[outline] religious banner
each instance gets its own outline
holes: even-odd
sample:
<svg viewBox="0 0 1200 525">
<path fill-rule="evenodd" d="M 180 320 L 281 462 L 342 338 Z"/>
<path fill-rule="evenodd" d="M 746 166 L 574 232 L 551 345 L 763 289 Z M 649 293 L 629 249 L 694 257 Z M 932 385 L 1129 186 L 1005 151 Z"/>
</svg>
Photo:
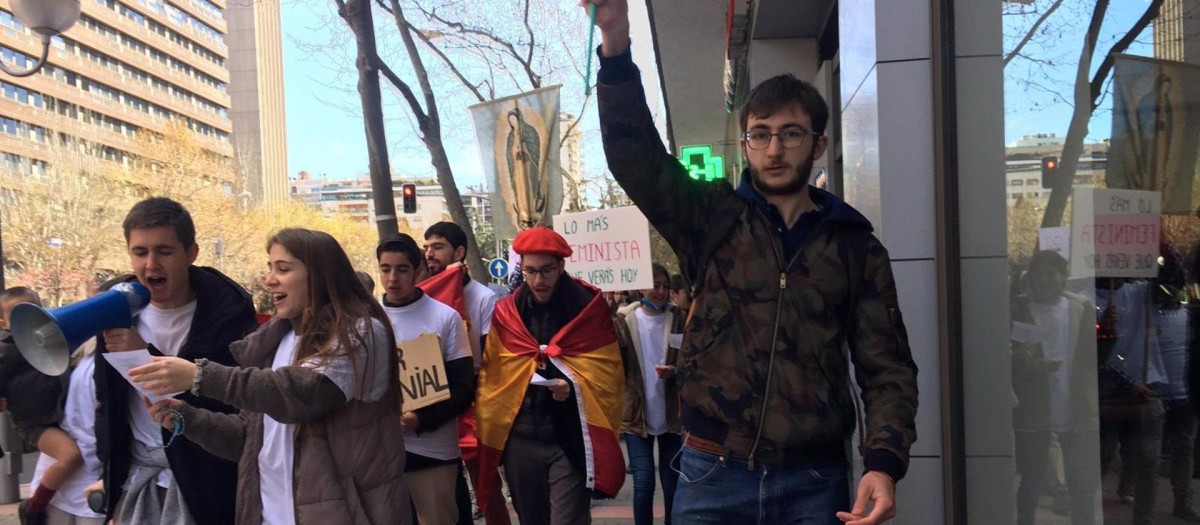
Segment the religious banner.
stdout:
<svg viewBox="0 0 1200 525">
<path fill-rule="evenodd" d="M 652 263 L 648 220 L 635 206 L 630 206 L 579 213 L 555 215 L 554 220 L 554 230 L 565 238 L 574 253 L 566 261 L 565 270 L 567 274 L 586 281 L 606 292 L 649 289 L 653 286 Z"/>
<path fill-rule="evenodd" d="M 400 366 L 401 391 L 403 396 L 403 411 L 413 411 L 450 398 L 450 391 L 444 363 L 440 340 L 437 335 L 427 333 L 413 340 L 399 343 L 401 355 Z"/>
<path fill-rule="evenodd" d="M 1200 84 L 1200 67 L 1185 63 L 1116 54 L 1113 77 L 1113 110 L 1111 144 L 1107 155 L 1106 180 L 1108 188 L 1156 191 L 1161 193 L 1163 214 L 1190 214 L 1196 211 L 1197 200 L 1193 194 L 1193 184 L 1198 172 L 1198 154 L 1200 150 L 1200 91 L 1194 88 Z"/>
<path fill-rule="evenodd" d="M 1162 195 L 1157 192 L 1130 190 L 1099 189 L 1076 187 L 1073 197 L 1071 239 L 1069 243 L 1071 272 L 1071 277 L 1115 277 L 1152 278 L 1157 276 L 1162 203 Z"/>
<path fill-rule="evenodd" d="M 560 172 L 559 85 L 470 106 L 485 178 L 489 187 L 496 238 L 510 238 L 530 227 L 549 224 L 552 217 L 562 208 L 563 186 Z"/>
</svg>

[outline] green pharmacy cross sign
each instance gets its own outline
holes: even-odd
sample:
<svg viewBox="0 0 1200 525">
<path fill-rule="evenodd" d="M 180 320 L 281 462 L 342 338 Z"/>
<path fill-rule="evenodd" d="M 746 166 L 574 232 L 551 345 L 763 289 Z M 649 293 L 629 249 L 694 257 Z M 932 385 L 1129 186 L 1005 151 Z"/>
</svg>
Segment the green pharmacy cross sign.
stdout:
<svg viewBox="0 0 1200 525">
<path fill-rule="evenodd" d="M 723 158 L 713 154 L 711 146 L 686 146 L 681 149 L 680 161 L 688 171 L 691 178 L 696 180 L 708 182 L 725 179 L 725 171 Z"/>
</svg>

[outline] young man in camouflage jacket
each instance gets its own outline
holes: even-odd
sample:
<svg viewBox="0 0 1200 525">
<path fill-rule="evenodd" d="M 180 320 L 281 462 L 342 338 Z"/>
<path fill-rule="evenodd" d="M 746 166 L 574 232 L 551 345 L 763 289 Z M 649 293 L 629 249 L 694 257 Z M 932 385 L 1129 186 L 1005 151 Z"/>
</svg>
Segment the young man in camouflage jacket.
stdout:
<svg viewBox="0 0 1200 525">
<path fill-rule="evenodd" d="M 638 70 L 631 60 L 627 0 L 581 0 L 597 5 L 596 22 L 602 33 L 598 94 L 603 139 L 610 170 L 629 196 L 674 249 L 697 288 L 677 370 L 685 436 L 673 520 L 680 523 L 781 522 L 875 524 L 895 516 L 895 482 L 904 475 L 915 434 L 917 377 L 900 314 L 888 255 L 863 216 L 835 196 L 807 185 L 813 162 L 825 152 L 828 108 L 813 86 L 787 75 L 769 79 L 754 89 L 741 113 L 742 149 L 748 168 L 737 191 L 727 184 L 694 181 L 663 145 L 647 108 Z M 866 414 L 860 451 L 866 468 L 852 509 L 849 503 L 847 441 L 855 429 L 856 402 L 851 391 L 848 360 L 853 361 Z"/>
</svg>

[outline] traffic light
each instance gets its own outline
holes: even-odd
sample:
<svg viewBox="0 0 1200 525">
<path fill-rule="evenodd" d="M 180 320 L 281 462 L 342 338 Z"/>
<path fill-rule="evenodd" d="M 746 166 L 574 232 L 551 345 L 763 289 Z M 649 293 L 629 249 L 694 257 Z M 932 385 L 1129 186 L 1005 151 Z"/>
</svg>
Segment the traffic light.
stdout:
<svg viewBox="0 0 1200 525">
<path fill-rule="evenodd" d="M 1043 189 L 1049 189 L 1053 188 L 1057 179 L 1058 157 L 1054 156 L 1044 156 L 1041 161 L 1041 183 Z"/>
<path fill-rule="evenodd" d="M 415 184 L 404 184 L 402 187 L 402 192 L 403 212 L 406 214 L 412 214 L 417 212 L 416 188 Z"/>
</svg>

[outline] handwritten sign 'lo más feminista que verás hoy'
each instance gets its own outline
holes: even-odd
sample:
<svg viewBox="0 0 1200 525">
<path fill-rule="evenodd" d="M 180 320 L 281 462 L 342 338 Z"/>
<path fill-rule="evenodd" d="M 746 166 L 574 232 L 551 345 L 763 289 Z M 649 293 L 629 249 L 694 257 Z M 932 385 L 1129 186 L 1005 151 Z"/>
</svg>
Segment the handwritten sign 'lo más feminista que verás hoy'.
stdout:
<svg viewBox="0 0 1200 525">
<path fill-rule="evenodd" d="M 1162 197 L 1161 192 L 1117 189 L 1076 188 L 1072 200 L 1071 277 L 1115 277 L 1152 278 L 1157 275 L 1158 265 Z"/>
<path fill-rule="evenodd" d="M 652 261 L 648 221 L 636 207 L 631 206 L 570 214 L 561 214 L 554 217 L 554 229 L 572 246 L 573 254 L 566 262 L 566 272 L 570 275 L 588 282 L 604 291 L 618 291 L 647 289 L 653 286 L 651 266 Z"/>
</svg>

